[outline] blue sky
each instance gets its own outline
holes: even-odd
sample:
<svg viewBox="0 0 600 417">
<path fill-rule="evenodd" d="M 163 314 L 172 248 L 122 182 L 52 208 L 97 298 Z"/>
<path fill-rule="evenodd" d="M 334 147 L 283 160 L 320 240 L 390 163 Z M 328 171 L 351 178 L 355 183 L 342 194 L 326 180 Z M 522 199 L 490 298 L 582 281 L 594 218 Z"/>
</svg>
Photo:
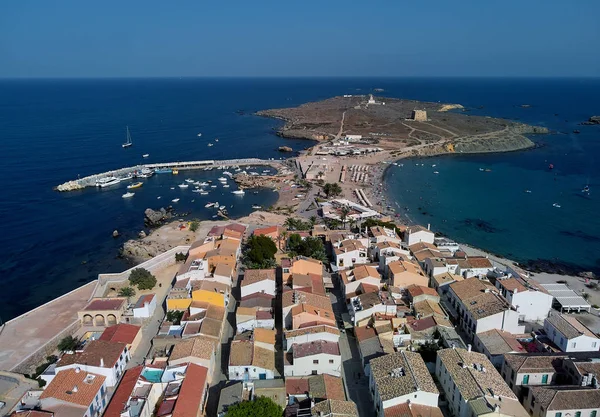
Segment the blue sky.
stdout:
<svg viewBox="0 0 600 417">
<path fill-rule="evenodd" d="M 548 0 L 490 1 L 486 0 L 400 1 L 309 0 L 299 1 L 169 1 L 139 0 L 101 1 L 61 0 L 53 1 L 8 0 L 0 2 L 0 77 L 152 77 L 175 76 L 600 76 L 600 55 L 597 50 L 600 39 L 600 0 Z"/>
</svg>

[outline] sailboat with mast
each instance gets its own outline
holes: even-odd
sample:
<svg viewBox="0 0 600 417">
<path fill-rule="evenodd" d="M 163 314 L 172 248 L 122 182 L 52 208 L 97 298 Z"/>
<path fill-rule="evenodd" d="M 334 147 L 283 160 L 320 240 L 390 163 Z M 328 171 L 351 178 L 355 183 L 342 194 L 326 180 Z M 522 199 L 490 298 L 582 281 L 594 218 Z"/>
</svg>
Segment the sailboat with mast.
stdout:
<svg viewBox="0 0 600 417">
<path fill-rule="evenodd" d="M 132 146 L 132 142 L 131 137 L 128 126 L 126 127 L 127 137 L 126 142 L 122 144 L 123 149 L 124 148 L 127 148 Z"/>
</svg>

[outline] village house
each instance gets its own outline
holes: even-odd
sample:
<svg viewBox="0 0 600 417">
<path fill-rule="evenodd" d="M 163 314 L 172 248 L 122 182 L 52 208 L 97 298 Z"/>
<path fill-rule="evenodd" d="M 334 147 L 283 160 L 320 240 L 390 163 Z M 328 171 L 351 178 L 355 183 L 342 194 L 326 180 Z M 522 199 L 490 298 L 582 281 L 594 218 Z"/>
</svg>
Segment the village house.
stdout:
<svg viewBox="0 0 600 417">
<path fill-rule="evenodd" d="M 239 333 L 257 328 L 273 329 L 275 326 L 275 321 L 273 312 L 269 309 L 263 309 L 259 307 L 238 307 L 236 310 L 236 322 L 237 332 Z"/>
<path fill-rule="evenodd" d="M 428 228 L 418 225 L 410 226 L 405 229 L 403 235 L 403 240 L 409 247 L 417 243 L 422 242 L 427 243 L 433 245 L 435 238 L 435 234 Z"/>
<path fill-rule="evenodd" d="M 303 376 L 310 375 L 327 374 L 339 377 L 341 374 L 341 357 L 338 343 L 322 340 L 314 341 L 292 345 L 291 352 L 285 353 L 284 373 L 286 377 L 291 376 Z"/>
<path fill-rule="evenodd" d="M 350 270 L 340 271 L 340 287 L 343 294 L 348 298 L 366 292 L 363 287 L 366 285 L 371 286 L 373 290 L 368 292 L 379 291 L 382 285 L 381 276 L 375 267 L 366 265 L 359 265 Z M 362 284 L 363 288 L 363 291 L 357 292 Z"/>
<path fill-rule="evenodd" d="M 584 387 L 597 387 L 600 383 L 599 377 L 600 375 L 600 354 L 597 352 L 587 352 L 589 353 L 577 354 L 570 353 L 568 359 L 566 356 L 563 360 L 563 369 L 571 384 Z"/>
<path fill-rule="evenodd" d="M 235 340 L 231 343 L 230 352 L 228 374 L 230 380 L 242 380 L 240 381 L 273 379 L 276 370 L 275 365 L 275 353 L 274 349 L 275 337 L 273 332 L 272 341 L 272 349 L 269 349 L 256 340 Z"/>
<path fill-rule="evenodd" d="M 127 306 L 127 298 L 95 298 L 90 301 L 83 310 L 78 312 L 78 316 L 83 326 L 108 327 L 120 323 Z"/>
<path fill-rule="evenodd" d="M 571 386 L 556 386 L 552 387 L 531 387 L 524 404 L 532 417 L 560 417 L 564 416 L 585 417 L 589 416 L 594 417 L 600 413 L 600 390 L 596 388 L 578 388 Z"/>
<path fill-rule="evenodd" d="M 126 371 L 118 387 L 114 393 L 109 404 L 104 413 L 103 417 L 151 417 L 155 407 L 163 392 L 163 385 L 160 378 L 163 373 L 163 369 L 150 367 L 138 366 Z"/>
<path fill-rule="evenodd" d="M 156 298 L 155 294 L 149 294 L 140 296 L 136 302 L 133 307 L 133 314 L 134 318 L 139 319 L 143 319 L 151 317 L 153 315 L 156 308 Z"/>
<path fill-rule="evenodd" d="M 339 243 L 338 247 L 334 247 L 334 265 L 340 270 L 347 269 L 357 265 L 369 263 L 370 261 L 367 255 L 367 247 L 363 245 L 363 243 L 358 240 L 346 240 Z"/>
<path fill-rule="evenodd" d="M 549 339 L 563 352 L 575 352 L 596 351 L 600 351 L 600 338 L 573 316 L 555 312 L 544 320 L 544 330 Z"/>
<path fill-rule="evenodd" d="M 346 397 L 342 378 L 326 374 L 314 375 L 303 377 L 289 377 L 285 379 L 286 394 L 291 400 L 302 401 L 311 398 L 316 404 L 327 399 L 345 401 Z"/>
<path fill-rule="evenodd" d="M 178 378 L 170 380 L 165 389 L 163 396 L 163 400 L 157 407 L 155 417 L 200 417 L 205 416 L 205 411 L 209 393 L 208 369 L 198 365 L 191 363 L 178 368 L 179 373 Z M 185 373 L 182 381 L 181 375 Z"/>
<path fill-rule="evenodd" d="M 375 404 L 375 412 L 378 417 L 388 416 L 387 409 L 405 403 L 418 404 L 430 407 L 437 407 L 439 393 L 433 380 L 421 356 L 417 353 L 405 351 L 400 351 L 374 359 L 370 361 L 371 370 L 369 381 L 369 388 Z"/>
<path fill-rule="evenodd" d="M 282 232 L 286 231 L 285 227 L 277 226 L 267 226 L 269 227 L 258 228 L 253 231 L 253 236 L 266 236 L 272 239 L 276 244 L 280 244 L 280 239 Z"/>
<path fill-rule="evenodd" d="M 107 403 L 107 390 L 106 377 L 102 375 L 88 372 L 79 368 L 73 368 L 58 372 L 56 376 L 44 390 L 39 397 L 39 402 L 36 407 L 45 411 L 52 412 L 55 417 L 98 417 L 102 415 Z"/>
<path fill-rule="evenodd" d="M 285 283 L 289 277 L 289 275 L 294 274 L 308 275 L 311 274 L 322 276 L 323 274 L 323 265 L 321 261 L 315 259 L 299 256 L 290 260 L 286 258 L 282 259 L 282 263 L 283 279 Z"/>
<path fill-rule="evenodd" d="M 548 293 L 548 291 L 534 281 L 530 279 L 519 276 L 506 277 L 496 278 L 495 285 L 512 306 L 516 308 L 519 313 L 520 320 L 535 322 L 541 322 L 548 316 L 548 312 L 552 309 L 552 305 L 554 297 Z"/>
<path fill-rule="evenodd" d="M 276 296 L 276 284 L 275 269 L 247 269 L 244 274 L 244 277 L 240 284 L 241 298 L 255 293 L 264 293 Z"/>
<path fill-rule="evenodd" d="M 131 358 L 129 349 L 125 343 L 112 342 L 101 340 L 93 340 L 87 344 L 83 350 L 72 353 L 65 353 L 56 364 L 55 372 L 57 374 L 67 369 L 77 369 L 97 375 L 101 375 L 105 377 L 105 385 L 108 387 L 113 387 L 117 385 L 124 371 L 126 365 Z"/>
<path fill-rule="evenodd" d="M 476 334 L 474 340 L 474 346 L 477 351 L 483 353 L 497 369 L 501 368 L 503 363 L 505 354 L 518 353 L 526 353 L 526 350 L 514 335 L 498 329 L 492 329 L 485 332 Z"/>
<path fill-rule="evenodd" d="M 394 353 L 394 342 L 391 334 L 392 328 L 388 321 L 387 326 L 381 325 L 377 328 L 369 325 L 354 328 L 362 365 L 365 370 L 365 374 L 367 377 L 370 373 L 370 361 L 375 358 L 389 354 Z M 389 337 L 383 337 L 386 333 Z M 377 330 L 381 330 L 381 335 Z"/>
<path fill-rule="evenodd" d="M 403 241 L 397 233 L 396 233 L 395 229 L 388 228 L 384 226 L 373 226 L 369 228 L 369 230 L 372 244 L 376 244 L 384 242 L 393 242 L 399 244 Z"/>
<path fill-rule="evenodd" d="M 449 272 L 444 272 L 444 273 L 433 275 L 430 280 L 430 286 L 434 288 L 440 295 L 445 296 L 449 288 L 449 285 L 455 282 L 461 281 L 464 279 L 462 276 L 453 274 Z"/>
<path fill-rule="evenodd" d="M 389 285 L 399 288 L 405 288 L 411 285 L 417 285 L 427 287 L 429 279 L 424 275 L 420 267 L 412 262 L 399 259 L 388 264 L 388 270 L 387 281 Z"/>
<path fill-rule="evenodd" d="M 329 400 L 322 401 L 312 406 L 310 411 L 312 416 L 327 417 L 357 417 L 359 416 L 356 404 L 352 401 L 333 400 L 327 399 Z"/>
<path fill-rule="evenodd" d="M 400 244 L 393 242 L 381 242 L 370 248 L 370 256 L 374 261 L 378 261 L 380 269 L 385 276 L 388 272 L 388 266 L 391 262 L 399 260 L 409 260 L 410 252 Z"/>
<path fill-rule="evenodd" d="M 487 415 L 497 415 L 519 417 L 529 417 L 527 413 L 514 394 L 485 355 L 467 350 L 456 348 L 450 348 L 437 351 L 436 370 L 436 376 L 444 391 L 452 417 L 469 417 Z"/>
<path fill-rule="evenodd" d="M 396 303 L 389 292 L 380 291 L 376 293 L 365 293 L 351 298 L 348 303 L 348 309 L 351 319 L 355 326 L 359 326 L 369 321 L 373 315 L 377 313 L 395 316 L 397 311 Z"/>
<path fill-rule="evenodd" d="M 461 327 L 472 340 L 475 334 L 484 332 L 493 329 L 500 329 L 509 333 L 518 334 L 523 334 L 526 327 L 519 325 L 519 315 L 491 284 L 475 278 L 470 278 L 449 285 L 449 290 L 447 294 L 450 306 L 460 320 Z"/>
<path fill-rule="evenodd" d="M 321 340 L 338 343 L 340 336 L 340 332 L 338 328 L 334 326 L 322 324 L 319 325 L 297 329 L 284 331 L 284 351 L 291 351 L 293 344 L 299 344 L 308 343 Z"/>
<path fill-rule="evenodd" d="M 119 324 L 106 328 L 98 340 L 110 342 L 125 343 L 127 348 L 130 352 L 130 354 L 134 354 L 142 339 L 142 334 L 141 327 L 129 324 Z"/>
<path fill-rule="evenodd" d="M 523 394 L 523 387 L 546 385 L 554 385 L 562 372 L 563 360 L 566 356 L 545 354 L 505 354 L 501 370 L 502 377 L 517 396 L 521 398 Z"/>
<path fill-rule="evenodd" d="M 293 321 L 292 309 L 302 304 L 306 304 L 317 308 L 322 311 L 331 311 L 332 316 L 333 315 L 330 298 L 324 295 L 313 294 L 312 292 L 299 290 L 285 289 L 282 295 L 282 314 L 284 327 L 287 329 L 292 329 Z"/>
<path fill-rule="evenodd" d="M 208 370 L 208 381 L 212 381 L 212 376 L 215 369 L 217 349 L 219 349 L 219 340 L 208 337 L 194 337 L 175 344 L 171 351 L 168 361 L 169 366 L 183 365 L 189 363 L 198 365 Z"/>
<path fill-rule="evenodd" d="M 293 307 L 291 312 L 292 314 L 292 329 L 298 329 L 306 327 L 324 324 L 324 325 L 335 326 L 335 316 L 331 307 L 331 305 L 321 308 L 306 303 L 302 303 Z"/>
<path fill-rule="evenodd" d="M 417 285 L 412 285 L 406 287 L 406 292 L 408 300 L 414 304 L 424 301 L 431 301 L 439 304 L 440 298 L 437 292 L 432 288 L 425 286 Z"/>
</svg>

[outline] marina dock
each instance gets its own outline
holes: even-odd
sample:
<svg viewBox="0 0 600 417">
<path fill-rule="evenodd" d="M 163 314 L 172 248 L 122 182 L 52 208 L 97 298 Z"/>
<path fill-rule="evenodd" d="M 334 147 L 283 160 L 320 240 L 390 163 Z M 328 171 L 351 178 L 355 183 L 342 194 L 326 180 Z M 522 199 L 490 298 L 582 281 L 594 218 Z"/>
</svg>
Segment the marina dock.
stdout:
<svg viewBox="0 0 600 417">
<path fill-rule="evenodd" d="M 243 166 L 252 165 L 271 166 L 277 169 L 281 166 L 282 160 L 251 158 L 244 159 L 222 160 L 187 161 L 188 162 L 170 162 L 162 163 L 144 164 L 128 167 L 88 176 L 74 180 L 68 181 L 57 186 L 56 190 L 61 192 L 79 190 L 89 187 L 95 187 L 98 180 L 110 177 L 114 177 L 123 178 L 146 169 L 154 170 L 161 169 L 192 170 L 197 170 L 209 167 Z"/>
</svg>

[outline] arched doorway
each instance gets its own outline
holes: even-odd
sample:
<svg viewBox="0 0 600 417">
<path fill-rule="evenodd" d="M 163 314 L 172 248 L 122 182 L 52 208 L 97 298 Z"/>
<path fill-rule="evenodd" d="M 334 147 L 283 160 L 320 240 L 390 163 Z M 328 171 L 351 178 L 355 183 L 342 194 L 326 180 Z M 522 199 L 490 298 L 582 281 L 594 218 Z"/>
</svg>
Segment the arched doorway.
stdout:
<svg viewBox="0 0 600 417">
<path fill-rule="evenodd" d="M 102 327 L 106 326 L 105 325 L 105 319 L 103 315 L 99 314 L 98 313 L 95 317 L 95 326 Z"/>
<path fill-rule="evenodd" d="M 90 315 L 89 314 L 85 314 L 83 317 L 82 321 L 84 326 L 93 326 L 93 317 Z"/>
<path fill-rule="evenodd" d="M 115 315 L 111 314 L 110 313 L 107 317 L 107 322 L 109 326 L 111 326 L 117 324 L 117 320 Z"/>
</svg>

